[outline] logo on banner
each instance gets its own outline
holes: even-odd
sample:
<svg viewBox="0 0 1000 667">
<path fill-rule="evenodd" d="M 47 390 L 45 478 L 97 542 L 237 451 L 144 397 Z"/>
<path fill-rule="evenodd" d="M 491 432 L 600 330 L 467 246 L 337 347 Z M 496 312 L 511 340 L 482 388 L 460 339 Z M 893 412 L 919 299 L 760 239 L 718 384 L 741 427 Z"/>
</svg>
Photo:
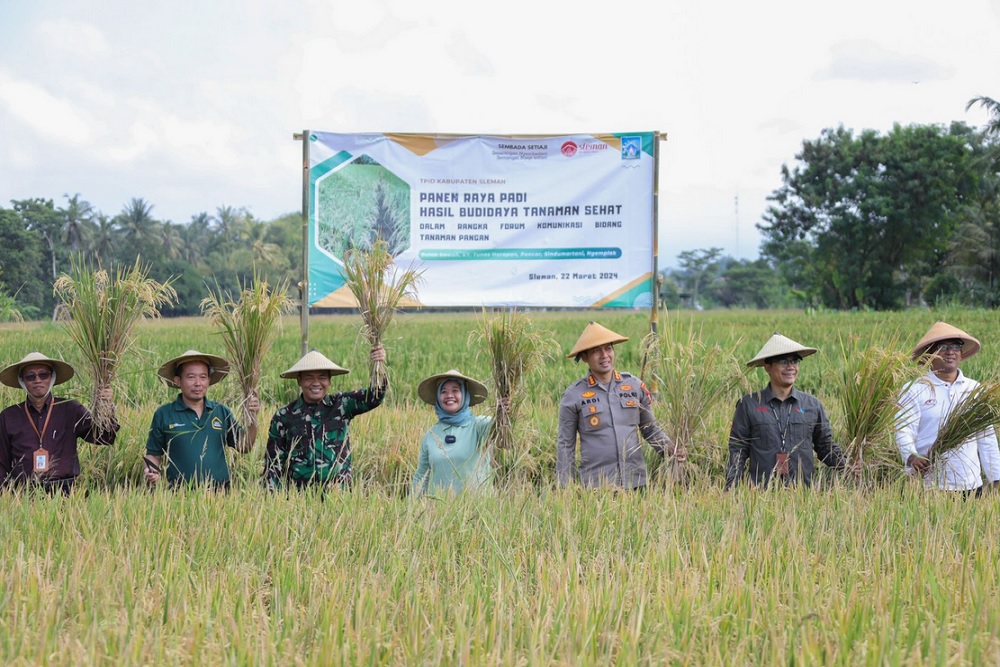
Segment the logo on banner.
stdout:
<svg viewBox="0 0 1000 667">
<path fill-rule="evenodd" d="M 641 137 L 635 136 L 631 136 L 627 137 L 622 137 L 621 159 L 625 160 L 638 160 L 641 156 Z"/>
<path fill-rule="evenodd" d="M 567 141 L 561 145 L 561 150 L 562 154 L 567 157 L 573 157 L 577 153 L 578 147 L 576 143 L 572 141 Z"/>
</svg>

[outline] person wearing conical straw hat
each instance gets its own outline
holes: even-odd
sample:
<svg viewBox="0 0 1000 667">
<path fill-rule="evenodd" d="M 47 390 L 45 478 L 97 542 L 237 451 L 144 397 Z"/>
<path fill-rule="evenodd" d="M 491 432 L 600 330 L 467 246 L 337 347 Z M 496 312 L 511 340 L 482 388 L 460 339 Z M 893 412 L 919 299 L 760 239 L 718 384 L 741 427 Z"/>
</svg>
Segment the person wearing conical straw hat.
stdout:
<svg viewBox="0 0 1000 667">
<path fill-rule="evenodd" d="M 53 396 L 54 386 L 68 382 L 75 374 L 70 364 L 33 352 L 0 371 L 0 382 L 9 387 L 26 391 L 26 401 L 8 407 L 0 413 L 0 487 L 18 486 L 37 483 L 51 493 L 57 492 L 68 493 L 81 471 L 77 445 L 78 438 L 97 445 L 113 445 L 120 426 L 114 418 L 108 431 L 100 431 L 94 424 L 89 410 L 77 401 Z M 101 399 L 112 404 L 112 390 L 108 387 L 101 390 Z"/>
<path fill-rule="evenodd" d="M 988 480 L 995 484 L 1000 480 L 1000 450 L 995 430 L 991 427 L 952 450 L 943 453 L 938 460 L 939 465 L 932 465 L 930 458 L 932 446 L 937 438 L 940 426 L 956 405 L 964 399 L 979 386 L 978 382 L 966 376 L 959 367 L 961 362 L 980 352 L 981 344 L 977 339 L 957 327 L 939 321 L 932 326 L 912 350 L 911 357 L 920 364 L 929 366 L 927 374 L 905 387 L 900 395 L 895 438 L 904 464 L 909 469 L 923 475 L 925 487 L 981 494 L 984 471 Z"/>
<path fill-rule="evenodd" d="M 312 350 L 281 374 L 282 378 L 295 380 L 301 391 L 299 397 L 276 412 L 270 423 L 264 467 L 264 480 L 267 488 L 278 489 L 288 485 L 303 488 L 313 486 L 324 488 L 333 487 L 349 489 L 353 480 L 352 457 L 349 426 L 352 419 L 381 405 L 389 386 L 366 388 L 351 391 L 330 393 L 331 377 L 350 373 L 316 350 Z M 385 349 L 380 344 L 371 347 L 370 360 L 386 362 Z"/>
<path fill-rule="evenodd" d="M 226 359 L 192 349 L 164 363 L 157 372 L 164 382 L 180 390 L 175 400 L 159 407 L 153 416 L 146 444 L 146 480 L 151 484 L 158 484 L 163 470 L 170 485 L 187 484 L 229 488 L 230 472 L 224 448 L 231 447 L 242 453 L 250 451 L 256 438 L 257 427 L 252 423 L 244 430 L 228 407 L 207 397 L 208 388 L 225 378 L 231 367 Z M 246 406 L 251 413 L 259 412 L 259 400 L 253 396 Z"/>
<path fill-rule="evenodd" d="M 411 492 L 415 495 L 438 492 L 460 492 L 466 489 L 486 489 L 492 485 L 492 467 L 490 453 L 486 444 L 494 419 L 489 416 L 472 414 L 471 407 L 481 403 L 489 396 L 486 386 L 454 368 L 444 373 L 435 374 L 422 381 L 418 387 L 418 395 L 424 402 L 433 406 L 439 420 L 422 439 L 417 468 L 411 484 Z M 510 405 L 505 397 L 501 405 Z"/>
<path fill-rule="evenodd" d="M 745 395 L 737 403 L 729 437 L 729 456 L 726 472 L 725 488 L 729 489 L 746 475 L 753 485 L 766 485 L 775 477 L 788 484 L 798 481 L 810 485 L 815 465 L 813 451 L 825 465 L 842 470 L 847 467 L 846 457 L 834 440 L 825 409 L 817 398 L 794 387 L 801 359 L 818 352 L 776 332 L 747 364 L 750 368 L 763 367 L 769 378 L 768 384 L 762 390 Z"/>
<path fill-rule="evenodd" d="M 635 490 L 646 486 L 647 468 L 639 440 L 639 434 L 662 456 L 669 453 L 682 462 L 687 453 L 675 450 L 671 440 L 656 422 L 651 410 L 651 395 L 640 379 L 615 368 L 615 345 L 627 341 L 626 337 L 612 331 L 595 322 L 590 322 L 566 357 L 586 362 L 589 370 L 585 377 L 569 386 L 562 396 L 559 409 L 556 471 L 558 485 L 565 486 L 575 479 L 587 487 L 612 486 Z M 579 462 L 576 454 L 579 439 Z"/>
</svg>

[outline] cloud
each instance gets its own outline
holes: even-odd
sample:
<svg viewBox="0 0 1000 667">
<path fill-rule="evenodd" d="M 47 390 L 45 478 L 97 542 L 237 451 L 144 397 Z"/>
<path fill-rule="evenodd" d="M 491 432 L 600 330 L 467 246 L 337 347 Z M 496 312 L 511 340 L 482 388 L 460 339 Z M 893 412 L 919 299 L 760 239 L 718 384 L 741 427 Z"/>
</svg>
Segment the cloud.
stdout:
<svg viewBox="0 0 1000 667">
<path fill-rule="evenodd" d="M 849 40 L 834 43 L 830 49 L 832 57 L 830 62 L 826 67 L 814 72 L 813 81 L 835 80 L 907 83 L 951 79 L 955 73 L 954 67 L 944 66 L 920 55 L 905 55 L 893 52 L 870 40 Z"/>
<path fill-rule="evenodd" d="M 19 79 L 0 69 L 0 108 L 5 108 L 10 115 L 39 134 L 60 142 L 72 145 L 83 145 L 91 141 L 92 129 L 86 118 L 77 112 L 73 104 L 50 93 L 42 87 L 31 82 Z"/>
<path fill-rule="evenodd" d="M 38 38 L 45 48 L 67 52 L 75 56 L 90 57 L 103 57 L 111 53 L 110 44 L 103 33 L 96 27 L 88 23 L 63 19 L 44 21 L 39 23 L 35 31 Z"/>
</svg>

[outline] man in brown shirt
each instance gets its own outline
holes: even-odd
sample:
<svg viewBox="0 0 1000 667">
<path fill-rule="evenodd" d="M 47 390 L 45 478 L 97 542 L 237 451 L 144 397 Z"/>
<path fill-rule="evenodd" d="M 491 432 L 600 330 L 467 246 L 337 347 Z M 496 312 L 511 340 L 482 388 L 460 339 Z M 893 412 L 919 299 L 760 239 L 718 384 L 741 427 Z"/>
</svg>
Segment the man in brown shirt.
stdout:
<svg viewBox="0 0 1000 667">
<path fill-rule="evenodd" d="M 80 438 L 95 444 L 112 445 L 120 428 L 117 422 L 106 432 L 99 431 L 94 427 L 89 410 L 77 401 L 53 396 L 52 388 L 73 378 L 74 369 L 67 363 L 49 358 L 36 351 L 0 371 L 0 382 L 9 387 L 25 389 L 26 401 L 11 406 L 0 412 L 0 487 L 21 486 L 28 482 L 38 483 L 51 492 L 68 493 L 80 471 L 77 442 Z M 111 391 L 108 387 L 105 397 L 111 402 Z"/>
</svg>

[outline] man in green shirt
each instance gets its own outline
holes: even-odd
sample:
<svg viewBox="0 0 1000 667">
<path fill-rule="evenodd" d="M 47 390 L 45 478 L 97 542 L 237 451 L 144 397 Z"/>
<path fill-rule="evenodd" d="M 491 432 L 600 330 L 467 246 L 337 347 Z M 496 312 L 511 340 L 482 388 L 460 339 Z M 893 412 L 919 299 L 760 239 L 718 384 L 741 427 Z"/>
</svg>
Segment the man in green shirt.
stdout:
<svg viewBox="0 0 1000 667">
<path fill-rule="evenodd" d="M 147 465 L 145 477 L 150 484 L 158 483 L 164 466 L 168 483 L 174 484 L 187 483 L 199 485 L 229 486 L 230 475 L 225 453 L 225 446 L 230 446 L 243 453 L 251 449 L 256 437 L 256 426 L 252 425 L 244 431 L 227 406 L 207 399 L 207 388 L 224 378 L 229 371 L 229 363 L 224 358 L 189 350 L 182 355 L 163 364 L 157 373 L 168 383 L 179 388 L 181 392 L 174 401 L 158 408 L 153 417 L 146 445 Z M 259 411 L 259 401 L 254 397 L 248 406 L 251 412 Z"/>
</svg>

